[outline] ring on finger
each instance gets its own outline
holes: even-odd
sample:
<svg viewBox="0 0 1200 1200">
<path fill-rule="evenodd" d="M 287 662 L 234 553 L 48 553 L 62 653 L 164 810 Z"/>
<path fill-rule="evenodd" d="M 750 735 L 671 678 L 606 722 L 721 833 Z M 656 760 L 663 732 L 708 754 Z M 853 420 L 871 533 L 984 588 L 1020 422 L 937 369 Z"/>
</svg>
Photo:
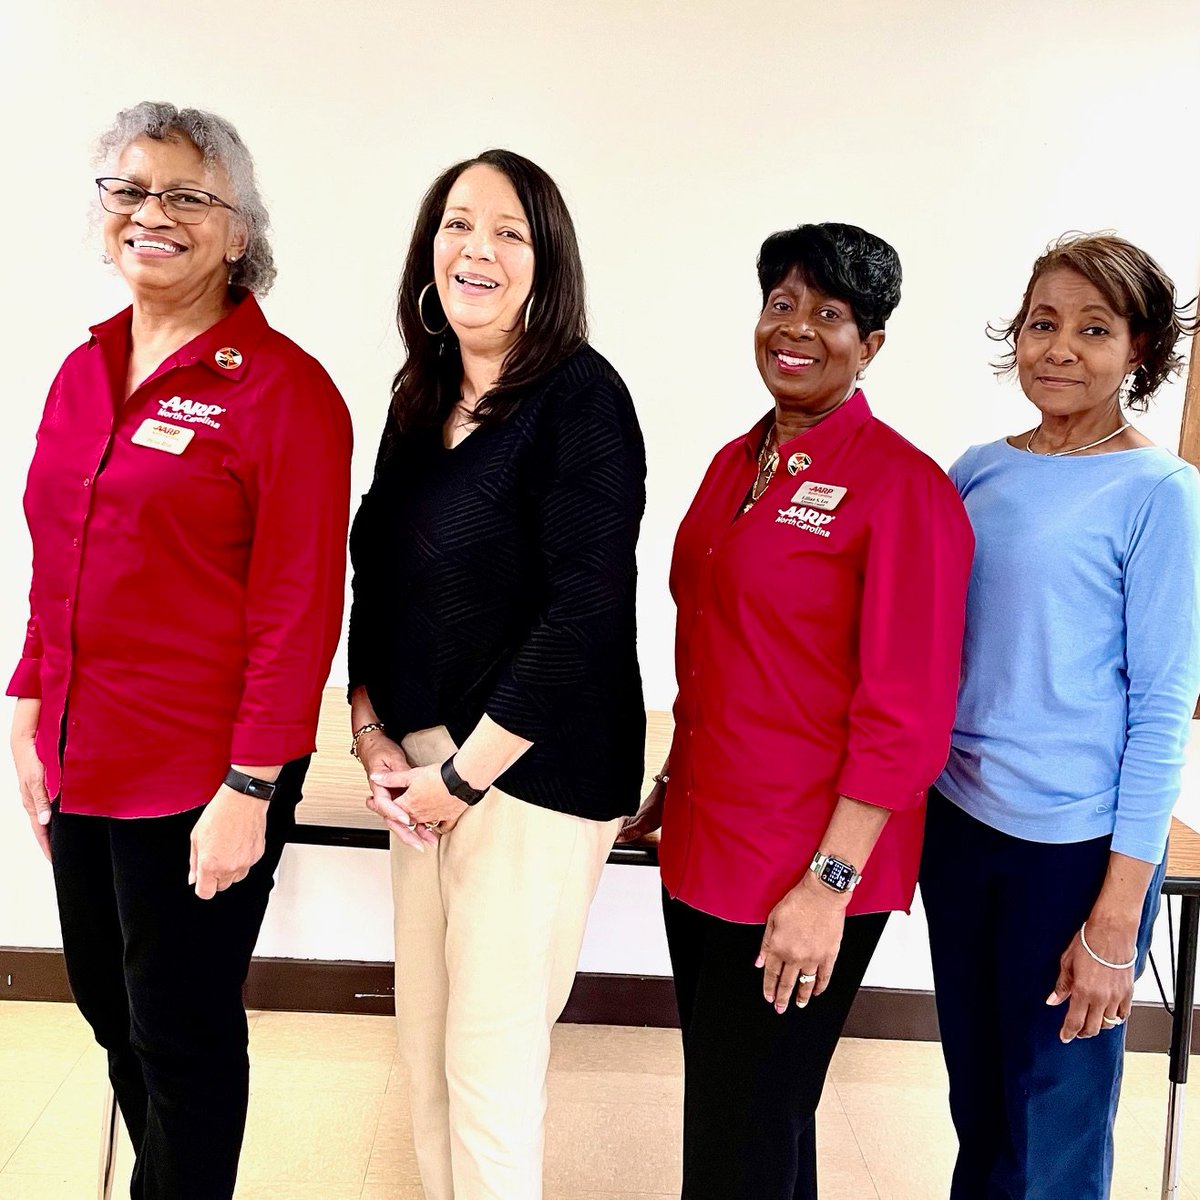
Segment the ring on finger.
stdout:
<svg viewBox="0 0 1200 1200">
<path fill-rule="evenodd" d="M 431 832 L 436 832 L 443 823 L 439 820 L 429 822 L 425 822 L 424 827 Z"/>
<path fill-rule="evenodd" d="M 818 976 L 815 974 L 801 974 L 797 976 L 797 984 L 806 985 L 815 982 Z"/>
<path fill-rule="evenodd" d="M 1124 1018 L 1120 1017 L 1114 1017 L 1102 1016 L 1102 1022 L 1109 1027 L 1115 1027 L 1124 1023 Z"/>
</svg>

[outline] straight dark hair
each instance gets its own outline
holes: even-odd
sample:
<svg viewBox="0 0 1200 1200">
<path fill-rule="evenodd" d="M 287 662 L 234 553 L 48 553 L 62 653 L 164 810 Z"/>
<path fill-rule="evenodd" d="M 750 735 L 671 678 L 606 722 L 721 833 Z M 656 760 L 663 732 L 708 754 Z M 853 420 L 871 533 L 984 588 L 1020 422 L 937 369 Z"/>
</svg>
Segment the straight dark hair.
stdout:
<svg viewBox="0 0 1200 1200">
<path fill-rule="evenodd" d="M 433 287 L 425 297 L 424 322 L 419 304 L 422 291 L 433 279 L 433 247 L 450 191 L 461 174 L 475 165 L 486 165 L 502 172 L 513 186 L 529 224 L 534 260 L 534 276 L 525 329 L 507 354 L 496 386 L 479 401 L 473 417 L 481 425 L 501 422 L 515 410 L 524 392 L 578 349 L 587 339 L 587 325 L 583 271 L 574 226 L 561 193 L 550 176 L 530 160 L 509 150 L 493 149 L 449 167 L 434 181 L 421 202 L 408 250 L 397 298 L 397 323 L 408 356 L 393 380 L 391 406 L 395 432 L 441 427 L 461 395 L 462 363 L 458 340 L 449 326 Z M 442 331 L 432 336 L 425 325 Z"/>
</svg>

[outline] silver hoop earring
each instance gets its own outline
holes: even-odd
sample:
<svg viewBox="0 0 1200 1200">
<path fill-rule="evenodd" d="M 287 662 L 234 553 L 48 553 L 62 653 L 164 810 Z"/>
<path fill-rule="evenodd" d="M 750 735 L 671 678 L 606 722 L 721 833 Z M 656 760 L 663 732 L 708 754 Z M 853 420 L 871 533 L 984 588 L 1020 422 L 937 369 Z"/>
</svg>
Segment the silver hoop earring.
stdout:
<svg viewBox="0 0 1200 1200">
<path fill-rule="evenodd" d="M 524 308 L 524 328 L 527 333 L 531 326 L 532 307 L 534 302 L 534 297 L 532 292 Z"/>
<path fill-rule="evenodd" d="M 424 299 L 429 289 L 434 286 L 434 282 L 430 281 L 421 291 L 418 298 L 418 315 L 423 328 L 432 337 L 440 337 L 449 327 L 448 318 L 441 329 L 437 330 L 431 329 L 425 319 L 423 312 L 423 305 Z"/>
</svg>

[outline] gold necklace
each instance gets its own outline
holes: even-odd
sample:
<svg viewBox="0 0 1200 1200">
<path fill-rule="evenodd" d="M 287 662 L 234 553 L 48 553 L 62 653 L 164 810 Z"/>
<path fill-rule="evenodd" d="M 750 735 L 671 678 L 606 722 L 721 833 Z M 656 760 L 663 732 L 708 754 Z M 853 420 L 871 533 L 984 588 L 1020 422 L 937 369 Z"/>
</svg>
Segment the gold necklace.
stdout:
<svg viewBox="0 0 1200 1200">
<path fill-rule="evenodd" d="M 1059 457 L 1079 453 L 1103 444 L 1115 438 L 1125 430 L 1131 427 L 1129 422 L 1125 422 L 1108 435 L 1093 442 L 1066 450 L 1047 453 L 1044 457 Z M 1031 433 L 1025 448 L 1028 453 L 1037 453 L 1032 450 L 1032 445 L 1036 436 L 1042 429 L 1040 422 L 1038 427 Z"/>
<path fill-rule="evenodd" d="M 775 439 L 776 427 L 773 422 L 764 439 L 757 458 L 757 474 L 741 511 L 745 513 L 759 500 L 769 486 L 777 470 L 779 459 L 778 447 L 773 445 Z"/>
</svg>

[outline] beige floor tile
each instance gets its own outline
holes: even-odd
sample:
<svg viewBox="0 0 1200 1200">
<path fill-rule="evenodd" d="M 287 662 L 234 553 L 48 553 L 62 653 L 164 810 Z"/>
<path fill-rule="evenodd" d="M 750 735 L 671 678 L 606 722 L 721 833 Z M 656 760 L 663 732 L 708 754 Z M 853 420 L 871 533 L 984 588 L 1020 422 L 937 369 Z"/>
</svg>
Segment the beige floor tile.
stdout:
<svg viewBox="0 0 1200 1200">
<path fill-rule="evenodd" d="M 104 1099 L 103 1081 L 65 1083 L 51 1099 L 7 1162 L 4 1171 L 15 1174 L 68 1175 L 94 1177 L 98 1167 Z M 132 1155 L 125 1142 L 125 1157 Z"/>
<path fill-rule="evenodd" d="M 56 1082 L 49 1087 L 49 1095 L 45 1094 L 47 1089 L 32 1082 L 0 1083 L 0 1171 L 5 1168 L 10 1159 L 42 1115 L 58 1086 Z"/>
<path fill-rule="evenodd" d="M 818 1177 L 822 1200 L 877 1200 L 878 1194 L 848 1117 L 841 1111 L 819 1111 L 817 1123 Z"/>
<path fill-rule="evenodd" d="M 0 1006 L 0 1082 L 27 1081 L 41 1083 L 49 1079 L 62 1080 L 88 1046 L 94 1044 L 91 1032 L 74 1005 L 12 1001 L 4 1001 Z"/>
<path fill-rule="evenodd" d="M 419 1185 L 401 1185 L 386 1181 L 379 1181 L 373 1182 L 369 1180 L 364 1187 L 360 1196 L 360 1200 L 425 1200 L 424 1192 Z"/>
<path fill-rule="evenodd" d="M 257 1017 L 250 1039 L 252 1089 L 307 1091 L 358 1091 L 382 1093 L 386 1088 L 395 1052 L 395 1025 L 390 1017 L 325 1014 L 299 1014 L 268 1012 Z"/>
<path fill-rule="evenodd" d="M 937 1087 L 946 1092 L 948 1084 L 940 1047 L 937 1043 L 901 1041 L 882 1042 L 863 1039 L 843 1038 L 837 1047 L 830 1070 L 830 1078 L 839 1083 L 873 1083 L 886 1082 L 893 1085 L 913 1084 L 923 1087 Z"/>
<path fill-rule="evenodd" d="M 399 1189 L 419 1187 L 419 1173 L 416 1161 L 410 1116 L 406 1098 L 403 1093 L 388 1093 L 381 1100 L 378 1121 L 366 1173 L 366 1183 L 373 1187 L 381 1187 L 385 1184 Z"/>
<path fill-rule="evenodd" d="M 260 1184 L 272 1181 L 295 1183 L 362 1184 L 365 1174 L 378 1121 L 382 1092 L 260 1089 L 252 1093 L 246 1137 L 239 1176 L 246 1184 Z"/>
<path fill-rule="evenodd" d="M 550 1108 L 547 1123 L 545 1180 L 560 1191 L 674 1192 L 677 1196 L 680 1182 L 679 1152 L 682 1112 L 678 1106 L 559 1099 Z"/>
<path fill-rule="evenodd" d="M 937 1200 L 948 1195 L 955 1154 L 955 1141 L 948 1114 L 940 1118 L 917 1111 L 910 1105 L 897 1104 L 894 1092 L 889 1092 L 873 1107 L 864 1106 L 856 1110 L 846 1107 L 850 1123 L 880 1200 Z"/>
<path fill-rule="evenodd" d="M 547 1186 L 544 1193 L 544 1200 L 678 1200 L 678 1190 L 674 1193 L 653 1193 L 624 1191 L 620 1192 L 598 1192 L 594 1191 L 582 1192 L 572 1191 L 566 1192 Z"/>
<path fill-rule="evenodd" d="M 561 1100 L 628 1102 L 681 1107 L 683 1100 L 683 1082 L 681 1076 L 655 1073 L 644 1073 L 615 1069 L 607 1071 L 572 1071 L 552 1070 L 548 1076 L 548 1090 L 551 1107 Z"/>
<path fill-rule="evenodd" d="M 0 1176 L 0 1200 L 78 1200 L 94 1196 L 96 1186 L 94 1181 L 90 1189 L 84 1190 L 86 1186 L 78 1175 L 59 1174 L 55 1175 L 20 1175 L 3 1172 Z M 114 1188 L 114 1195 L 120 1195 Z M 128 1195 L 127 1187 L 124 1194 Z"/>
<path fill-rule="evenodd" d="M 550 1069 L 554 1070 L 577 1071 L 607 1071 L 617 1067 L 642 1073 L 677 1074 L 682 1071 L 682 1050 L 678 1030 L 596 1025 L 592 1026 L 560 1024 L 553 1030 Z"/>
<path fill-rule="evenodd" d="M 271 1180 L 262 1182 L 248 1181 L 239 1181 L 233 1200 L 360 1200 L 362 1189 L 358 1182 L 339 1184 L 322 1181 L 305 1183 L 290 1181 Z"/>
<path fill-rule="evenodd" d="M 408 1075 L 406 1066 L 398 1054 L 392 1060 L 385 1091 L 389 1093 L 403 1093 L 407 1087 Z"/>
</svg>

